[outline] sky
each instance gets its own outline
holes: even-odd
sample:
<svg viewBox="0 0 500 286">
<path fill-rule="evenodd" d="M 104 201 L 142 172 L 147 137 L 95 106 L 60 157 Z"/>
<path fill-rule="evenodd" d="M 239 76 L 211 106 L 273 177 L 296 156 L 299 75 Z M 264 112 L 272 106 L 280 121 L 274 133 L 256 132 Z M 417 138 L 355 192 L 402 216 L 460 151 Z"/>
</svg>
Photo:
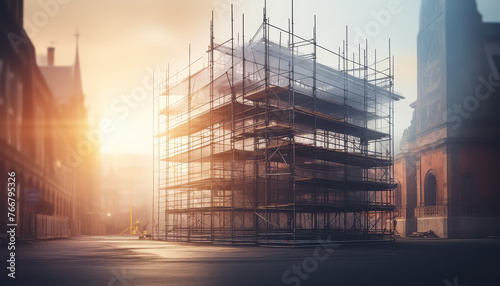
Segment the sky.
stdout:
<svg viewBox="0 0 500 286">
<path fill-rule="evenodd" d="M 154 76 L 156 84 L 164 80 L 167 65 L 172 70 L 183 69 L 188 63 L 188 48 L 191 43 L 192 58 L 205 57 L 209 39 L 211 11 L 214 11 L 214 27 L 216 41 L 226 41 L 230 36 L 230 4 L 234 4 L 234 22 L 236 35 L 241 29 L 241 15 L 245 13 L 245 32 L 252 35 L 261 23 L 264 1 L 222 0 L 145 0 L 141 1 L 125 0 L 120 1 L 102 0 L 25 0 L 24 26 L 36 48 L 39 64 L 45 64 L 47 47 L 55 46 L 55 65 L 73 65 L 75 57 L 76 41 L 75 34 L 78 29 L 79 36 L 79 50 L 84 92 L 91 122 L 95 128 L 99 128 L 99 122 L 106 122 L 108 127 L 103 135 L 101 150 L 105 154 L 121 153 L 152 154 L 153 135 L 153 93 L 151 88 Z M 404 130 L 409 126 L 412 110 L 408 105 L 417 99 L 417 75 L 416 42 L 420 4 L 419 0 L 354 0 L 348 1 L 308 0 L 295 0 L 294 9 L 295 33 L 309 39 L 312 34 L 313 15 L 317 15 L 317 38 L 319 44 L 335 50 L 341 45 L 345 37 L 345 26 L 349 27 L 349 44 L 357 46 L 358 39 L 368 38 L 370 56 L 376 48 L 378 55 L 387 55 L 389 38 L 391 39 L 391 52 L 395 59 L 395 90 L 407 98 L 395 104 L 395 142 L 397 147 Z M 291 0 L 267 0 L 267 13 L 272 24 L 286 28 L 291 12 Z M 477 0 L 484 21 L 500 21 L 500 0 Z"/>
</svg>

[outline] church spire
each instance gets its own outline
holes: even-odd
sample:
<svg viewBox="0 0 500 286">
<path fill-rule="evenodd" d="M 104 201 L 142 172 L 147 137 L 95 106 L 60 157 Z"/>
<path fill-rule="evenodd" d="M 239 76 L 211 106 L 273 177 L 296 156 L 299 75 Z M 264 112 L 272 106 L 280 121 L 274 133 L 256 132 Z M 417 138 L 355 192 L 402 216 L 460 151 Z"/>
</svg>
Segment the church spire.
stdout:
<svg viewBox="0 0 500 286">
<path fill-rule="evenodd" d="M 77 27 L 75 36 L 76 40 L 76 50 L 75 61 L 73 69 L 74 70 L 73 74 L 74 88 L 74 94 L 79 96 L 83 96 L 82 82 L 81 77 L 80 65 L 79 58 L 79 39 L 80 35 Z"/>
</svg>

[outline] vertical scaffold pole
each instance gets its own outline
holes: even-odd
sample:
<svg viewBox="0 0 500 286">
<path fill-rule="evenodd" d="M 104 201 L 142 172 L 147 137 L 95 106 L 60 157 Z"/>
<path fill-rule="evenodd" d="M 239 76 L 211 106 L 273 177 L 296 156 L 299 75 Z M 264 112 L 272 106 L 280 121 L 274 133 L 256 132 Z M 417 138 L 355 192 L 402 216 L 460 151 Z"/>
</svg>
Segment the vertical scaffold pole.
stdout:
<svg viewBox="0 0 500 286">
<path fill-rule="evenodd" d="M 156 98 L 155 92 L 154 71 L 153 73 L 153 98 L 152 113 L 153 125 L 152 129 L 153 133 L 153 151 L 153 173 L 152 206 L 152 213 L 151 220 L 152 222 L 151 227 L 151 231 L 152 239 L 154 240 L 155 213 L 154 215 L 155 209 L 155 183 L 156 165 L 157 156 L 160 154 L 156 154 L 155 145 L 156 144 L 158 139 L 156 139 L 155 133 L 155 126 L 156 110 L 155 106 Z M 159 119 L 159 112 L 158 114 L 158 121 Z"/>
<path fill-rule="evenodd" d="M 214 121 L 213 117 L 214 99 L 214 49 L 214 13 L 212 10 L 212 14 L 210 24 L 210 112 L 210 173 L 212 180 L 210 180 L 210 236 L 210 240 L 212 244 L 214 240 L 214 183 L 213 179 L 215 175 L 214 167 L 214 154 L 215 150 L 214 141 Z"/>
<path fill-rule="evenodd" d="M 187 93 L 188 99 L 188 130 L 191 130 L 191 124 L 192 120 L 191 115 L 192 104 L 191 99 L 192 80 L 191 77 L 191 44 L 189 44 L 188 67 L 188 95 Z M 189 134 L 188 135 L 188 175 L 187 173 L 188 179 L 188 185 L 191 181 L 191 177 L 193 173 L 193 165 L 195 165 L 191 162 L 192 140 L 193 135 Z M 188 211 L 186 220 L 187 222 L 187 241 L 190 241 L 191 227 L 191 217 L 193 214 Z M 191 208 L 191 200 L 192 190 L 191 186 L 187 188 L 187 205 L 188 209 Z M 183 222 L 178 222 L 181 223 Z"/>
<path fill-rule="evenodd" d="M 290 48 L 291 54 L 291 92 L 292 102 L 291 106 L 292 114 L 291 113 L 292 121 L 292 170 L 291 174 L 292 178 L 293 213 L 292 217 L 293 229 L 293 238 L 294 244 L 296 241 L 297 215 L 296 208 L 296 160 L 295 153 L 296 155 L 295 132 L 296 127 L 295 124 L 295 69 L 294 64 L 295 56 L 294 27 L 294 0 L 291 0 L 291 50 Z"/>
<path fill-rule="evenodd" d="M 267 7 L 267 1 L 264 1 L 263 18 L 263 28 L 264 50 L 264 69 L 265 73 L 264 77 L 265 85 L 265 125 L 265 168 L 264 172 L 265 184 L 265 216 L 266 221 L 264 222 L 266 227 L 265 228 L 266 245 L 268 244 L 269 228 L 269 223 L 270 219 L 268 210 L 269 202 L 269 171 L 270 171 L 268 150 L 269 146 L 269 131 L 268 133 L 269 119 L 268 109 L 269 101 L 269 86 L 268 47 L 268 36 L 267 32 L 268 28 L 266 11 Z"/>
<path fill-rule="evenodd" d="M 313 85 L 312 89 L 313 101 L 313 111 L 314 117 L 313 130 L 313 138 L 315 150 L 318 146 L 317 125 L 317 114 L 316 116 L 317 108 L 317 48 L 316 19 L 316 15 L 314 15 L 313 28 Z M 312 212 L 313 220 L 313 228 L 316 232 L 317 226 L 317 211 Z M 317 194 L 318 196 L 317 188 L 314 188 L 313 197 L 313 203 L 316 204 L 317 200 Z M 316 150 L 313 158 L 316 159 Z"/>
<path fill-rule="evenodd" d="M 231 230 L 231 240 L 233 245 L 235 242 L 235 193 L 235 177 L 235 144 L 234 140 L 235 128 L 235 100 L 234 76 L 234 27 L 233 8 L 233 4 L 231 4 L 231 136 L 230 140 L 231 144 L 231 212 L 230 216 Z"/>
<path fill-rule="evenodd" d="M 169 136 L 170 120 L 170 116 L 168 112 L 165 114 L 166 118 L 166 129 L 165 141 L 166 143 L 165 152 L 167 158 L 169 155 Z M 169 107 L 170 103 L 170 64 L 168 64 L 167 68 L 166 91 L 166 107 Z M 170 163 L 167 159 L 165 163 L 166 164 L 165 171 L 165 186 L 167 186 L 169 182 Z M 165 216 L 165 238 L 167 241 L 168 233 L 168 228 L 170 216 L 170 213 L 165 212 L 164 216 Z M 170 197 L 169 194 L 169 190 L 165 190 L 165 194 L 164 198 L 165 202 L 165 210 L 169 209 L 169 201 Z M 158 209 L 158 218 L 159 220 L 160 214 Z M 160 193 L 159 194 L 159 202 L 160 200 Z"/>
</svg>

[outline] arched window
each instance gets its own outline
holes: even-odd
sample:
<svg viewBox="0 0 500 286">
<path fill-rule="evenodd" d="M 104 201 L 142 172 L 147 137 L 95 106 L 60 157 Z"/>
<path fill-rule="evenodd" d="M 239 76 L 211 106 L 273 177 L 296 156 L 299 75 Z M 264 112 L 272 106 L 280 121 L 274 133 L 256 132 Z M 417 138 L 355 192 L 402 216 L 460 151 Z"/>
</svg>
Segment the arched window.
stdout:
<svg viewBox="0 0 500 286">
<path fill-rule="evenodd" d="M 462 176 L 462 188 L 461 192 L 462 202 L 465 203 L 472 203 L 475 199 L 475 179 L 473 174 L 471 173 L 467 173 Z"/>
<path fill-rule="evenodd" d="M 424 205 L 427 206 L 432 206 L 436 205 L 437 187 L 437 180 L 434 174 L 433 173 L 429 173 L 426 178 L 425 180 L 424 191 Z"/>
</svg>

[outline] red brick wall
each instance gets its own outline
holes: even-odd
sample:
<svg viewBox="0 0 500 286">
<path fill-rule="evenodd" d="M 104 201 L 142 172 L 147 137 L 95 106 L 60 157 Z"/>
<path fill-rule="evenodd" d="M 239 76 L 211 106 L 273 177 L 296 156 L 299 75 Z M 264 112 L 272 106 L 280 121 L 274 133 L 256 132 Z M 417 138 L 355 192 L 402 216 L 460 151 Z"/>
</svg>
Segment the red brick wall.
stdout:
<svg viewBox="0 0 500 286">
<path fill-rule="evenodd" d="M 453 191 L 458 196 L 463 190 L 463 185 L 462 181 L 464 174 L 471 172 L 474 176 L 476 196 L 480 201 L 496 200 L 500 200 L 500 149 L 491 147 L 487 148 L 483 146 L 469 146 L 467 147 L 459 147 L 457 153 L 457 174 L 454 174 L 453 179 L 453 185 L 458 187 Z"/>
</svg>

